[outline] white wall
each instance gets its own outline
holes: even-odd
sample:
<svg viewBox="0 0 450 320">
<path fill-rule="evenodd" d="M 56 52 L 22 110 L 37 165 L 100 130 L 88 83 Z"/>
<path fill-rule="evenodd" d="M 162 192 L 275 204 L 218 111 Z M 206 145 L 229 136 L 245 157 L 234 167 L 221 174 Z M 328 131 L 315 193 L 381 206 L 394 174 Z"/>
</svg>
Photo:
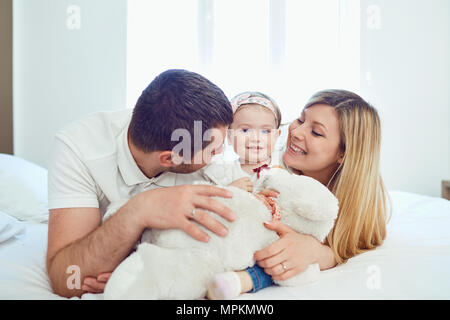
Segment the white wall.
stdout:
<svg viewBox="0 0 450 320">
<path fill-rule="evenodd" d="M 440 184 L 442 179 L 450 179 L 450 47 L 450 0 L 361 0 L 361 94 L 379 110 L 383 126 L 382 173 L 389 189 L 398 189 L 436 196 L 440 195 Z M 116 110 L 126 107 L 126 64 L 127 0 L 14 0 L 14 95 L 14 146 L 15 154 L 45 167 L 54 134 L 59 128 L 90 113 L 102 110 Z M 80 9 L 80 25 L 77 19 L 77 10 L 66 11 L 73 4 Z"/>
<path fill-rule="evenodd" d="M 13 59 L 13 78 L 14 154 L 45 167 L 55 132 L 60 128 L 90 113 L 102 110 L 116 110 L 126 107 L 126 38 L 127 0 L 13 0 L 13 44 L 14 48 Z"/>
<path fill-rule="evenodd" d="M 450 0 L 361 0 L 361 94 L 371 102 L 379 111 L 381 117 L 383 133 L 382 150 L 382 174 L 389 189 L 397 189 L 435 196 L 441 196 L 441 179 L 450 179 L 450 17 Z"/>
</svg>

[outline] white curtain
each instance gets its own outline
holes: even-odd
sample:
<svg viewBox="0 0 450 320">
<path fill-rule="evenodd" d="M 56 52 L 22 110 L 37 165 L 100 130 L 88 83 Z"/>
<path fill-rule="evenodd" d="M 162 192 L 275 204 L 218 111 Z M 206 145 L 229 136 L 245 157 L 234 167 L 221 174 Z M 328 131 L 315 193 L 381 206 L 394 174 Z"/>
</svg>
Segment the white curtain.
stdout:
<svg viewBox="0 0 450 320">
<path fill-rule="evenodd" d="M 222 88 L 229 98 L 242 91 L 260 91 L 274 98 L 280 106 L 284 123 L 295 119 L 308 98 L 316 91 L 327 88 L 341 88 L 358 92 L 360 76 L 359 63 L 359 1 L 354 0 L 128 0 L 127 74 L 127 107 L 133 107 L 142 91 L 158 73 L 170 68 L 182 68 L 201 73 Z"/>
</svg>

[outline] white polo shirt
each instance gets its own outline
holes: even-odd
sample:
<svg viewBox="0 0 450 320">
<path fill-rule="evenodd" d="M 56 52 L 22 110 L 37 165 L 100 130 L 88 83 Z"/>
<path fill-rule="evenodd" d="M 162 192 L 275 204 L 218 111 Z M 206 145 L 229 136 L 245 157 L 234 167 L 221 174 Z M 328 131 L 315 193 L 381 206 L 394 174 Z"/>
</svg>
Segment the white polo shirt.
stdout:
<svg viewBox="0 0 450 320">
<path fill-rule="evenodd" d="M 103 216 L 111 204 L 118 203 L 123 203 L 140 192 L 153 189 L 191 183 L 197 180 L 203 180 L 201 170 L 191 174 L 178 174 L 167 172 L 161 174 L 155 178 L 149 178 L 144 175 L 135 162 L 129 149 L 127 135 L 132 113 L 132 108 L 115 112 L 102 112 L 93 114 L 80 121 L 73 123 L 56 134 L 49 166 L 48 185 L 48 199 L 49 209 L 64 208 L 89 207 L 98 208 Z"/>
</svg>

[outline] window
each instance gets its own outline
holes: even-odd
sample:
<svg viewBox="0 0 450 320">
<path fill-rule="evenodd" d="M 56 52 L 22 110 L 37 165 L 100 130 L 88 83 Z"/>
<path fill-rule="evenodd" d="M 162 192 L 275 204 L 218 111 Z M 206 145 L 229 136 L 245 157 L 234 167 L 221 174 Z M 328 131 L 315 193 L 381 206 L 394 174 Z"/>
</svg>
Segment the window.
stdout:
<svg viewBox="0 0 450 320">
<path fill-rule="evenodd" d="M 359 66 L 359 1 L 351 0 L 307 0 L 128 0 L 127 88 L 128 106 L 133 107 L 142 91 L 158 73 L 170 68 L 181 68 L 200 73 L 221 87 L 229 98 L 242 91 L 260 91 L 273 97 L 279 103 L 283 116 L 283 123 L 289 122 L 298 116 L 307 99 L 316 91 L 327 88 L 340 88 L 358 92 L 360 75 Z"/>
</svg>

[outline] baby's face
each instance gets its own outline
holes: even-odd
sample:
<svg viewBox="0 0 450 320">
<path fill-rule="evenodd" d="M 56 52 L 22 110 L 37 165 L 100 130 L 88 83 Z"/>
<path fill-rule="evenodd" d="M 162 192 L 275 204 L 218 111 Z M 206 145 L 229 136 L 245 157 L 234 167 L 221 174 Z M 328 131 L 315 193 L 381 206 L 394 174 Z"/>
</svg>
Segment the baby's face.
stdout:
<svg viewBox="0 0 450 320">
<path fill-rule="evenodd" d="M 279 136 L 280 132 L 276 127 L 276 121 L 275 116 L 272 111 L 264 107 L 254 104 L 249 104 L 242 107 L 234 114 L 234 118 L 228 133 L 228 140 L 233 146 L 235 152 L 239 155 L 241 163 L 252 164 L 260 163 L 269 159 L 273 151 L 276 141 Z"/>
</svg>

